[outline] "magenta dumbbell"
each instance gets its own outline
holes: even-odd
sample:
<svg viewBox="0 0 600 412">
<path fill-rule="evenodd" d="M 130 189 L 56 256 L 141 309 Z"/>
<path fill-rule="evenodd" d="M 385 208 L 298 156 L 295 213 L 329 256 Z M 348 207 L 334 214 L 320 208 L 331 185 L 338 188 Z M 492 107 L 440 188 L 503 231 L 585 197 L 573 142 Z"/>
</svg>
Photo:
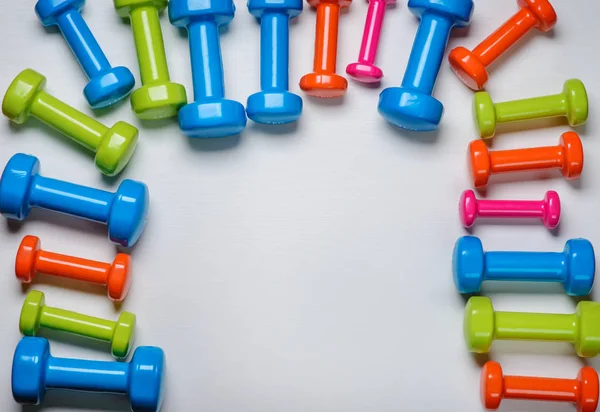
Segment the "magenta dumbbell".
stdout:
<svg viewBox="0 0 600 412">
<path fill-rule="evenodd" d="M 509 218 L 539 218 L 548 229 L 552 229 L 558 226 L 560 218 L 561 208 L 559 195 L 554 191 L 547 191 L 544 198 L 540 201 L 514 200 L 478 200 L 472 190 L 465 190 L 462 194 L 460 199 L 459 208 L 460 220 L 464 227 L 468 228 L 472 226 L 478 217 Z"/>
</svg>

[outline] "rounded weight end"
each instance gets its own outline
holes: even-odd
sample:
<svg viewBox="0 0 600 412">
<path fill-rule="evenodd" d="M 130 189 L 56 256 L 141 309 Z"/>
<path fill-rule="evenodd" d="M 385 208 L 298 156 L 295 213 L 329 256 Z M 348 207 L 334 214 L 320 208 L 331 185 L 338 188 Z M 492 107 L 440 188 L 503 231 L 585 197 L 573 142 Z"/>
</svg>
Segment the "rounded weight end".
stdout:
<svg viewBox="0 0 600 412">
<path fill-rule="evenodd" d="M 159 347 L 139 346 L 134 353 L 130 365 L 130 382 L 129 393 L 132 412 L 157 412 L 160 410 L 163 398 L 165 359 L 165 354 Z"/>
<path fill-rule="evenodd" d="M 44 89 L 46 84 L 46 77 L 39 73 L 31 69 L 26 69 L 19 73 L 11 83 L 5 94 L 2 104 L 2 111 L 4 115 L 17 124 L 23 124 L 29 119 L 30 115 L 29 111 L 38 93 Z"/>
<path fill-rule="evenodd" d="M 32 181 L 39 172 L 39 160 L 34 156 L 18 153 L 11 157 L 6 166 L 0 179 L 0 213 L 7 218 L 19 220 L 24 220 L 30 213 L 29 197 Z"/>
<path fill-rule="evenodd" d="M 567 241 L 563 252 L 566 258 L 566 278 L 564 283 L 564 287 L 567 294 L 571 296 L 588 296 L 593 286 L 595 275 L 595 254 L 591 242 L 585 239 L 572 239 Z"/>
<path fill-rule="evenodd" d="M 130 274 L 131 258 L 129 255 L 120 252 L 115 258 L 108 272 L 107 282 L 108 294 L 109 299 L 116 302 L 120 302 L 124 300 L 129 291 L 131 280 Z"/>
<path fill-rule="evenodd" d="M 570 79 L 565 82 L 563 89 L 563 95 L 565 96 L 567 103 L 567 111 L 566 115 L 570 126 L 575 127 L 585 124 L 588 117 L 588 97 L 586 89 L 582 81 L 578 79 Z"/>
<path fill-rule="evenodd" d="M 95 163 L 98 169 L 104 174 L 108 176 L 114 176 L 120 173 L 126 166 L 132 157 L 138 142 L 138 129 L 127 123 L 120 121 L 115 124 L 106 134 L 96 152 Z"/>
<path fill-rule="evenodd" d="M 113 3 L 118 15 L 123 18 L 128 17 L 133 9 L 143 7 L 152 7 L 156 8 L 158 12 L 164 11 L 168 5 L 168 0 L 114 0 Z"/>
<path fill-rule="evenodd" d="M 471 178 L 475 188 L 483 188 L 487 186 L 491 172 L 491 163 L 488 149 L 485 143 L 481 140 L 475 140 L 470 143 L 468 151 L 468 159 Z"/>
<path fill-rule="evenodd" d="M 135 314 L 128 312 L 122 312 L 117 321 L 111 341 L 111 352 L 114 357 L 118 359 L 123 359 L 127 357 L 133 344 L 135 334 L 136 318 Z"/>
<path fill-rule="evenodd" d="M 248 9 L 251 14 L 260 19 L 265 12 L 276 11 L 287 14 L 291 19 L 297 16 L 302 12 L 303 6 L 303 0 L 248 0 Z"/>
<path fill-rule="evenodd" d="M 15 349 L 12 366 L 12 375 L 11 379 L 13 399 L 18 403 L 37 405 L 43 400 L 45 392 L 45 376 L 47 360 L 50 356 L 49 343 L 45 338 L 23 337 L 20 341 Z"/>
<path fill-rule="evenodd" d="M 461 195 L 459 202 L 459 216 L 463 227 L 468 228 L 472 227 L 477 217 L 477 199 L 474 192 L 471 190 L 465 190 Z"/>
<path fill-rule="evenodd" d="M 126 179 L 120 185 L 114 197 L 110 211 L 108 226 L 109 237 L 111 241 L 125 247 L 131 247 L 137 242 L 145 226 L 149 205 L 149 194 L 147 186 L 143 183 Z"/>
<path fill-rule="evenodd" d="M 488 80 L 488 75 L 486 67 L 479 59 L 478 57 L 469 50 L 463 47 L 458 47 L 449 52 L 449 62 L 452 69 L 460 80 L 467 86 L 473 90 L 477 91 L 483 89 Z"/>
<path fill-rule="evenodd" d="M 560 198 L 557 192 L 553 191 L 547 191 L 544 198 L 543 203 L 543 215 L 542 220 L 545 226 L 549 229 L 553 229 L 557 227 L 560 221 L 561 211 L 561 207 Z"/>
<path fill-rule="evenodd" d="M 394 125 L 407 130 L 422 132 L 436 130 L 443 114 L 444 109 L 442 103 L 430 95 L 414 90 L 397 87 L 384 89 L 379 96 L 378 111 L 387 121 Z"/>
<path fill-rule="evenodd" d="M 597 356 L 600 352 L 600 303 L 589 301 L 582 301 L 577 305 L 576 314 L 579 320 L 578 331 L 575 342 L 575 349 L 578 356 L 588 358 Z"/>
<path fill-rule="evenodd" d="M 580 137 L 574 132 L 566 132 L 561 135 L 559 145 L 563 147 L 564 155 L 562 169 L 562 175 L 568 180 L 580 178 L 584 164 L 584 152 Z"/>
<path fill-rule="evenodd" d="M 56 19 L 70 9 L 73 9 L 79 12 L 85 4 L 85 0 L 38 0 L 35 6 L 35 11 L 42 24 L 45 26 L 49 26 L 57 24 Z"/>
<path fill-rule="evenodd" d="M 265 124 L 269 124 L 273 125 L 291 123 L 297 121 L 301 115 L 303 107 L 302 97 L 287 91 L 282 92 L 259 92 L 252 95 L 248 99 L 246 107 L 248 118 L 258 123 Z"/>
<path fill-rule="evenodd" d="M 412 13 L 419 17 L 428 12 L 433 12 L 439 15 L 447 16 L 455 25 L 461 27 L 469 25 L 474 8 L 473 0 L 409 0 L 408 7 Z"/>
<path fill-rule="evenodd" d="M 211 100 L 191 103 L 183 107 L 179 112 L 179 125 L 184 134 L 192 138 L 220 138 L 235 135 L 241 133 L 246 126 L 247 120 L 245 109 L 242 104 L 234 100 L 220 99 Z"/>
<path fill-rule="evenodd" d="M 518 0 L 518 3 L 521 8 L 527 8 L 533 13 L 536 18 L 538 22 L 537 28 L 541 31 L 546 32 L 552 29 L 555 25 L 557 21 L 557 16 L 555 11 L 553 7 L 548 0 Z"/>
<path fill-rule="evenodd" d="M 29 292 L 23 304 L 20 316 L 19 324 L 19 328 L 22 334 L 26 336 L 35 336 L 39 329 L 40 319 L 43 307 L 45 306 L 45 295 L 39 291 L 34 290 Z"/>
<path fill-rule="evenodd" d="M 484 364 L 481 372 L 480 383 L 480 392 L 482 401 L 486 409 L 491 410 L 495 410 L 499 408 L 502 399 L 504 388 L 504 380 L 502 368 L 500 364 L 494 361 L 489 361 Z"/>
<path fill-rule="evenodd" d="M 303 76 L 300 81 L 299 85 L 302 90 L 311 96 L 321 98 L 338 98 L 345 95 L 348 85 L 347 79 L 335 73 L 319 73 L 313 72 Z"/>
<path fill-rule="evenodd" d="M 168 8 L 170 22 L 174 25 L 180 27 L 187 27 L 191 21 L 198 19 L 215 21 L 219 25 L 228 24 L 234 17 L 236 8 L 233 1 L 211 0 L 198 1 L 180 0 L 170 0 Z"/>
<path fill-rule="evenodd" d="M 129 69 L 125 67 L 119 66 L 111 69 L 97 76 L 90 79 L 84 90 L 84 95 L 89 104 L 92 109 L 99 109 L 111 106 L 129 95 L 135 84 L 135 78 Z"/>
<path fill-rule="evenodd" d="M 187 103 L 187 95 L 184 86 L 180 84 L 169 82 L 162 84 L 145 85 L 134 91 L 131 96 L 131 104 L 134 112 L 137 117 L 144 120 L 155 120 L 173 117 L 177 115 L 178 111 Z"/>
<path fill-rule="evenodd" d="M 494 137 L 496 129 L 496 113 L 494 104 L 488 92 L 479 92 L 474 95 L 473 106 L 473 111 L 477 130 L 480 138 L 487 139 Z"/>
<path fill-rule="evenodd" d="M 580 388 L 579 394 L 579 398 L 576 403 L 577 411 L 580 412 L 595 412 L 597 409 L 599 397 L 599 380 L 598 375 L 595 369 L 589 366 L 581 368 L 576 379 L 578 383 L 578 387 Z"/>
<path fill-rule="evenodd" d="M 453 253 L 453 277 L 456 289 L 459 293 L 466 294 L 471 294 L 479 292 L 483 279 L 485 266 L 483 246 L 479 238 L 472 236 L 463 236 L 456 241 Z"/>
<path fill-rule="evenodd" d="M 31 283 L 36 274 L 35 268 L 36 258 L 36 253 L 41 249 L 41 242 L 39 238 L 35 236 L 27 235 L 22 240 L 18 249 L 15 261 L 15 273 L 18 280 L 26 284 Z"/>
<path fill-rule="evenodd" d="M 494 312 L 491 300 L 486 297 L 475 296 L 470 298 L 466 305 L 464 315 L 463 328 L 464 338 L 469 351 L 475 353 L 489 353 L 494 337 Z"/>
<path fill-rule="evenodd" d="M 351 76 L 355 80 L 363 83 L 372 84 L 376 84 L 380 82 L 383 77 L 383 71 L 378 67 L 372 64 L 367 63 L 363 62 L 356 62 L 348 65 L 346 69 L 346 73 Z"/>
</svg>

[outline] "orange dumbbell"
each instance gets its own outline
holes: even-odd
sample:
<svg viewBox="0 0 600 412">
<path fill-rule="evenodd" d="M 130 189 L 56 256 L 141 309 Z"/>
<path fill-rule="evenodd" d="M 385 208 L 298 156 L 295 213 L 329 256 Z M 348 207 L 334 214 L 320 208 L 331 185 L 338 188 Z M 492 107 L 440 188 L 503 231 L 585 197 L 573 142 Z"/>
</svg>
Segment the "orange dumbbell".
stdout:
<svg viewBox="0 0 600 412">
<path fill-rule="evenodd" d="M 481 395 L 483 404 L 486 409 L 494 410 L 498 409 L 503 398 L 510 399 L 537 400 L 563 402 L 575 403 L 577 412 L 595 412 L 598 404 L 599 390 L 599 380 L 597 372 L 593 368 L 588 366 L 581 368 L 575 379 L 565 379 L 522 376 L 504 376 L 500 363 L 489 361 L 483 367 L 481 374 Z"/>
<path fill-rule="evenodd" d="M 501 55 L 532 29 L 536 28 L 543 32 L 547 32 L 553 28 L 557 20 L 556 12 L 548 0 L 517 0 L 521 9 L 498 29 L 475 48 L 472 52 L 463 47 L 458 47 L 452 50 L 449 55 L 449 60 L 452 68 L 459 78 L 469 87 L 474 90 L 482 90 L 488 79 L 488 74 L 486 68 Z"/>
<path fill-rule="evenodd" d="M 352 0 L 308 0 L 308 3 L 317 9 L 315 49 L 313 72 L 302 77 L 300 83 L 300 88 L 310 95 L 317 97 L 329 98 L 340 97 L 345 94 L 348 84 L 347 80 L 336 73 L 337 44 L 338 36 L 338 26 L 340 11 L 342 7 L 348 7 Z"/>
<path fill-rule="evenodd" d="M 582 172 L 584 161 L 583 147 L 579 136 L 574 132 L 567 132 L 561 135 L 559 145 L 555 146 L 497 151 L 490 152 L 483 140 L 477 140 L 470 143 L 469 150 L 470 169 L 474 188 L 484 188 L 487 184 L 491 174 L 521 171 L 549 169 L 557 168 L 561 170 L 564 177 L 569 180 L 578 178 Z"/>
<path fill-rule="evenodd" d="M 28 235 L 23 238 L 16 255 L 15 268 L 16 277 L 23 283 L 31 283 L 37 272 L 49 275 L 79 280 L 100 285 L 106 285 L 108 289 L 108 297 L 114 301 L 122 301 L 128 293 L 130 284 L 130 255 L 118 253 L 112 263 L 99 262 L 55 253 L 41 250 L 41 243 L 38 237 Z"/>
</svg>

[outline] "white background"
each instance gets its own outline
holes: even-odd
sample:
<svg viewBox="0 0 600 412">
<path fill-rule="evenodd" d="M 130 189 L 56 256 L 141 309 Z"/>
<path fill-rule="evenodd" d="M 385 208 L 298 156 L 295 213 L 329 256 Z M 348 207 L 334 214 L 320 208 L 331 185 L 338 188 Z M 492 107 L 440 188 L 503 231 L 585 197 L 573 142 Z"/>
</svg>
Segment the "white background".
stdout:
<svg viewBox="0 0 600 412">
<path fill-rule="evenodd" d="M 479 374 L 483 360 L 466 351 L 462 336 L 463 298 L 455 291 L 450 272 L 453 242 L 465 233 L 458 221 L 457 204 L 461 191 L 470 187 L 465 159 L 468 142 L 475 137 L 471 112 L 472 92 L 461 84 L 444 59 L 435 94 L 447 108 L 438 132 L 430 134 L 409 133 L 389 126 L 377 113 L 378 95 L 383 87 L 400 85 L 418 22 L 402 2 L 387 12 L 377 61 L 386 74 L 381 88 L 368 88 L 351 81 L 346 98 L 335 102 L 304 98 L 304 113 L 296 128 L 249 125 L 240 137 L 212 141 L 190 140 L 179 132 L 176 120 L 142 123 L 133 116 L 127 102 L 95 115 L 108 126 L 122 119 L 140 127 L 140 143 L 129 166 L 116 182 L 103 178 L 93 165 L 92 155 L 33 119 L 20 127 L 0 121 L 0 166 L 17 151 L 38 155 L 45 175 L 113 191 L 122 177 L 142 180 L 150 187 L 151 205 L 147 228 L 132 252 L 134 269 L 131 293 L 120 309 L 138 314 L 137 345 L 158 345 L 166 351 L 168 369 L 164 412 L 315 412 L 480 411 Z M 487 194 L 491 198 L 541 199 L 548 188 L 559 191 L 563 204 L 562 226 L 552 235 L 537 221 L 519 224 L 479 224 L 474 231 L 488 250 L 561 250 L 567 238 L 585 237 L 600 246 L 597 218 L 600 193 L 596 110 L 600 3 L 595 0 L 556 1 L 558 24 L 551 34 L 532 33 L 493 66 L 488 89 L 496 101 L 557 93 L 567 78 L 580 77 L 588 88 L 591 111 L 588 125 L 580 129 L 587 157 L 581 181 L 568 183 L 557 172 L 534 176 L 538 180 L 493 179 Z M 14 255 L 24 234 L 38 235 L 47 250 L 110 262 L 117 250 L 108 240 L 105 226 L 36 210 L 23 225 L 0 221 L 0 404 L 3 411 L 22 411 L 11 397 L 10 374 L 13 351 L 19 338 L 18 319 L 25 292 L 14 277 Z M 34 0 L 22 2 L 5 1 L 0 4 L 0 89 L 4 90 L 22 69 L 33 68 L 48 76 L 47 91 L 91 115 L 81 91 L 87 80 L 58 31 L 43 29 L 34 12 Z M 222 39 L 227 97 L 243 101 L 258 88 L 259 28 L 242 1 L 236 1 L 238 13 Z M 568 344 L 496 342 L 490 356 L 503 364 L 506 373 L 573 378 L 583 363 Z M 130 23 L 119 20 L 110 1 L 88 1 L 83 14 L 113 65 L 126 65 L 139 77 Z M 498 310 L 573 313 L 576 303 L 557 285 L 498 284 L 484 288 Z M 104 289 L 47 279 L 33 286 L 47 294 L 47 304 L 116 320 L 119 311 L 106 297 Z M 470 30 L 454 31 L 449 45 L 472 48 L 518 9 L 515 1 L 477 1 Z M 312 69 L 315 15 L 308 5 L 291 29 L 290 85 L 296 93 L 300 77 Z M 129 410 L 124 396 L 48 393 L 43 408 L 23 407 L 24 411 Z M 497 134 L 494 149 L 554 145 L 568 126 L 561 119 Z M 368 3 L 357 0 L 340 20 L 338 72 L 357 58 Z M 161 16 L 172 80 L 185 84 L 192 99 L 188 39 Z M 111 360 L 108 346 L 52 333 L 53 355 Z M 570 405 L 505 401 L 501 411 L 574 411 Z"/>
</svg>

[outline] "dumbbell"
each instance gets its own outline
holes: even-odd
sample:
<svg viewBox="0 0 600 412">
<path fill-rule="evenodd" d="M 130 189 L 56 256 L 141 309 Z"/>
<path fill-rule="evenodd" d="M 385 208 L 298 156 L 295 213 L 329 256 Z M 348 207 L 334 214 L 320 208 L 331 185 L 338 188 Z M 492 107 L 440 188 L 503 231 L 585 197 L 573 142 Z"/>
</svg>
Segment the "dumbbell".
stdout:
<svg viewBox="0 0 600 412">
<path fill-rule="evenodd" d="M 336 73 L 336 68 L 339 18 L 341 9 L 346 8 L 351 4 L 352 0 L 307 0 L 310 5 L 316 8 L 316 28 L 313 72 L 303 76 L 300 81 L 300 88 L 308 94 L 315 97 L 324 98 L 333 98 L 342 97 L 346 92 L 348 84 L 346 79 Z"/>
<path fill-rule="evenodd" d="M 30 69 L 25 69 L 11 83 L 4 97 L 2 104 L 2 111 L 10 120 L 18 124 L 23 124 L 32 116 L 80 144 L 87 149 L 95 152 L 95 165 L 103 174 L 114 176 L 120 173 L 128 163 L 132 156 L 136 147 L 139 133 L 137 129 L 128 123 L 120 121 L 110 128 L 52 96 L 45 91 L 46 78 L 39 73 Z"/>
<path fill-rule="evenodd" d="M 541 282 L 557 282 L 562 284 L 567 294 L 571 296 L 588 296 L 593 286 L 595 275 L 595 253 L 592 245 L 587 239 L 572 239 L 567 241 L 562 252 L 526 252 L 500 251 L 484 252 L 481 240 L 473 236 L 463 236 L 456 241 L 453 253 L 453 275 L 455 286 L 460 293 L 471 294 L 479 292 L 483 281 L 518 281 Z"/>
<path fill-rule="evenodd" d="M 525 340 L 567 342 L 572 343 L 578 356 L 588 358 L 596 356 L 600 351 L 600 303 L 589 301 L 579 301 L 575 314 L 555 314 L 511 312 L 495 312 L 490 299 L 486 297 L 476 296 L 469 299 L 465 308 L 464 319 L 464 335 L 468 351 L 476 353 L 488 353 L 494 339 L 501 340 Z"/>
<path fill-rule="evenodd" d="M 509 399 L 550 401 L 561 402 L 568 402 L 575 404 L 577 412 L 595 412 L 598 404 L 599 388 L 599 380 L 597 372 L 591 367 L 587 366 L 581 368 L 575 379 L 566 379 L 524 376 L 504 376 L 501 365 L 493 361 L 489 361 L 484 364 L 481 374 L 481 396 L 485 409 L 494 410 L 499 408 L 501 401 L 505 398 Z"/>
<path fill-rule="evenodd" d="M 89 79 L 89 82 L 84 89 L 84 94 L 90 106 L 95 109 L 108 107 L 128 96 L 135 84 L 135 78 L 128 68 L 120 66 L 112 67 L 100 46 L 81 15 L 80 11 L 85 4 L 85 0 L 38 0 L 35 7 L 36 14 L 44 26 L 58 25 L 66 41 Z"/>
<path fill-rule="evenodd" d="M 180 108 L 187 103 L 186 91 L 183 85 L 171 82 L 167 62 L 162 31 L 158 14 L 167 8 L 168 0 L 114 0 L 114 7 L 121 18 L 130 18 L 133 31 L 141 77 L 142 86 L 131 94 L 131 105 L 136 116 L 142 119 L 160 119 L 176 116 Z"/>
<path fill-rule="evenodd" d="M 123 301 L 129 291 L 130 283 L 130 271 L 131 259 L 129 255 L 119 252 L 112 263 L 105 263 L 41 250 L 41 240 L 35 236 L 28 235 L 23 238 L 16 255 L 15 268 L 16 277 L 23 283 L 28 284 L 32 282 L 37 273 L 42 273 L 48 275 L 79 280 L 100 285 L 107 286 L 109 299 L 118 302 Z"/>
<path fill-rule="evenodd" d="M 492 138 L 495 134 L 497 124 L 555 117 L 566 117 L 569 125 L 574 127 L 582 125 L 588 120 L 588 99 L 585 87 L 579 78 L 565 81 L 562 93 L 554 95 L 498 103 L 494 104 L 488 92 L 477 92 L 474 97 L 474 114 L 479 135 L 483 139 Z"/>
<path fill-rule="evenodd" d="M 19 327 L 22 334 L 26 336 L 36 336 L 40 328 L 46 328 L 74 334 L 110 343 L 112 355 L 116 358 L 122 359 L 127 357 L 133 344 L 136 316 L 129 312 L 122 312 L 117 321 L 112 321 L 57 308 L 46 306 L 44 293 L 34 290 L 29 292 L 24 302 L 20 316 Z"/>
<path fill-rule="evenodd" d="M 283 124 L 297 121 L 302 113 L 302 101 L 301 97 L 288 91 L 289 87 L 289 20 L 299 15 L 302 10 L 302 0 L 248 0 L 248 8 L 251 14 L 260 20 L 261 30 L 260 59 L 260 77 L 261 91 L 250 96 L 247 102 L 247 113 L 249 118 L 258 123 L 269 124 Z"/>
<path fill-rule="evenodd" d="M 27 218 L 32 208 L 37 207 L 55 211 L 108 225 L 109 238 L 112 242 L 127 247 L 133 246 L 138 240 L 145 225 L 149 203 L 148 187 L 143 183 L 127 179 L 121 182 L 116 193 L 112 193 L 59 180 L 49 178 L 39 175 L 40 163 L 35 156 L 17 153 L 8 162 L 0 179 L 0 214 L 10 219 L 23 220 Z"/>
<path fill-rule="evenodd" d="M 449 61 L 452 68 L 462 82 L 473 90 L 481 90 L 487 82 L 488 76 L 486 68 L 507 50 L 534 28 L 546 33 L 553 28 L 557 19 L 556 13 L 548 0 L 517 0 L 520 10 L 474 49 L 472 52 L 463 47 L 458 47 L 452 50 L 449 55 Z"/>
<path fill-rule="evenodd" d="M 380 95 L 378 109 L 381 114 L 388 122 L 405 129 L 416 131 L 429 131 L 437 129 L 444 110 L 442 103 L 436 99 L 432 95 L 447 44 L 451 29 L 455 27 L 463 27 L 469 24 L 473 9 L 473 0 L 409 0 L 408 5 L 410 11 L 421 19 L 401 87 L 385 88 Z"/>
<path fill-rule="evenodd" d="M 561 135 L 558 146 L 539 147 L 520 149 L 493 151 L 491 153 L 483 140 L 472 141 L 469 146 L 469 163 L 471 177 L 475 188 L 483 188 L 487 186 L 490 175 L 502 173 L 550 169 L 560 169 L 565 179 L 572 180 L 580 177 L 584 163 L 584 155 L 581 140 L 575 132 L 567 132 Z"/>
<path fill-rule="evenodd" d="M 477 199 L 473 190 L 465 190 L 461 196 L 459 204 L 459 213 L 461 222 L 464 227 L 471 228 L 478 217 L 505 218 L 539 218 L 548 229 L 553 229 L 557 227 L 559 223 L 561 211 L 561 207 L 559 195 L 554 191 L 547 191 L 544 198 L 540 201 L 518 200 L 485 200 Z"/>
<path fill-rule="evenodd" d="M 383 76 L 382 70 L 374 64 L 375 62 L 380 35 L 387 6 L 391 4 L 395 4 L 397 0 L 370 0 L 366 18 L 358 61 L 350 64 L 346 68 L 346 72 L 355 80 L 366 83 L 379 83 Z"/>
<path fill-rule="evenodd" d="M 130 362 L 117 362 L 61 358 L 53 357 L 50 352 L 48 339 L 36 337 L 23 337 L 18 344 L 13 357 L 11 382 L 13 397 L 19 404 L 40 404 L 43 400 L 47 389 L 108 393 L 128 395 L 132 412 L 159 412 L 163 397 L 163 375 L 165 368 L 165 354 L 161 348 L 148 346 L 140 346 L 136 348 Z"/>
<path fill-rule="evenodd" d="M 181 108 L 179 112 L 179 126 L 187 136 L 194 138 L 216 138 L 239 134 L 245 127 L 247 122 L 245 109 L 241 103 L 224 98 L 224 77 L 219 35 L 219 27 L 227 24 L 234 18 L 235 6 L 232 0 L 225 0 L 217 2 L 201 2 L 185 0 L 171 0 L 169 4 L 169 17 L 172 24 L 178 27 L 186 27 L 189 35 L 192 71 L 195 101 Z"/>
</svg>

